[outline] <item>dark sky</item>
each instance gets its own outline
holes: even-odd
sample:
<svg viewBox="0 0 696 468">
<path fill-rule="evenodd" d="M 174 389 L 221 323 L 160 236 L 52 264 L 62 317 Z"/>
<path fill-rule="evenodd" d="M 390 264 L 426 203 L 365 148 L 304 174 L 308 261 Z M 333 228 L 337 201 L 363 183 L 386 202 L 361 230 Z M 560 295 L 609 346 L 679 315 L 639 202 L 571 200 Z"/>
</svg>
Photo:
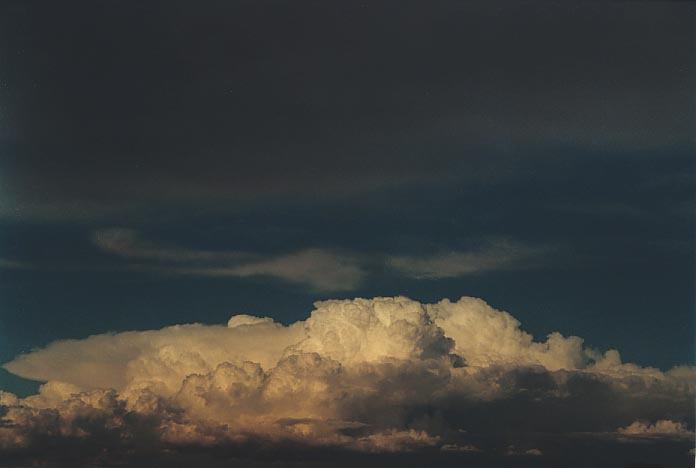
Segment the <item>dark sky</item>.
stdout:
<svg viewBox="0 0 696 468">
<path fill-rule="evenodd" d="M 591 347 L 620 349 L 625 360 L 662 367 L 694 362 L 694 86 L 696 75 L 693 6 L 686 2 L 438 2 L 232 1 L 185 2 L 50 2 L 6 0 L 0 10 L 0 362 L 57 339 L 190 322 L 224 323 L 233 312 L 267 315 L 286 323 L 307 317 L 315 299 L 402 294 L 425 302 L 471 295 L 512 313 L 538 339 L 553 331 L 582 336 Z M 0 385 L 22 393 L 28 385 L 2 373 Z M 323 269 L 336 258 L 348 266 L 335 277 Z M 293 267 L 312 271 L 296 280 Z"/>
</svg>

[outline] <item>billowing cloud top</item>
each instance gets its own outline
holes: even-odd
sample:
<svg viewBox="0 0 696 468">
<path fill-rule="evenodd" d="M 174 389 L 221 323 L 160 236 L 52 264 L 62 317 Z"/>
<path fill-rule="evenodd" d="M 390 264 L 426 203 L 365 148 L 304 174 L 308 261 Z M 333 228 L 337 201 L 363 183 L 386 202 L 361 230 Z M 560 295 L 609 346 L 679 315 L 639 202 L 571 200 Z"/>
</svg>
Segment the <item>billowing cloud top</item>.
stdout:
<svg viewBox="0 0 696 468">
<path fill-rule="evenodd" d="M 437 449 L 442 453 L 474 454 L 493 449 L 503 456 L 547 456 L 547 447 L 525 446 L 522 440 L 510 449 L 510 436 L 497 442 L 494 433 L 523 434 L 532 431 L 561 434 L 616 435 L 617 440 L 641 432 L 653 437 L 692 434 L 696 373 L 693 367 L 678 367 L 666 372 L 623 362 L 615 349 L 602 353 L 584 346 L 582 338 L 553 333 L 543 342 L 534 341 L 514 317 L 475 298 L 424 304 L 403 297 L 320 301 L 308 319 L 285 326 L 265 317 L 234 315 L 226 325 L 181 324 L 159 330 L 98 335 L 82 340 L 64 340 L 21 356 L 4 366 L 21 377 L 46 381 L 39 394 L 22 399 L 1 391 L 0 449 L 9 454 L 32 454 L 45 439 L 92 440 L 119 450 L 143 438 L 164 446 L 239 446 L 253 442 L 281 446 L 288 444 L 365 452 L 390 452 Z"/>
</svg>

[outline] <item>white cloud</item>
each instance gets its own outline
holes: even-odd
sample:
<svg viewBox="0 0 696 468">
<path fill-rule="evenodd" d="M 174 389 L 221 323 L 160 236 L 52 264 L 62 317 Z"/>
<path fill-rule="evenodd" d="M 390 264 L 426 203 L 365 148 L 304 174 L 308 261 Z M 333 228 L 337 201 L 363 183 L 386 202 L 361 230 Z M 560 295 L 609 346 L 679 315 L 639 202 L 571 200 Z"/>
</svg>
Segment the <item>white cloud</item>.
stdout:
<svg viewBox="0 0 696 468">
<path fill-rule="evenodd" d="M 187 249 L 175 246 L 162 245 L 141 239 L 136 230 L 121 228 L 109 228 L 95 231 L 92 236 L 93 243 L 105 251 L 125 257 L 137 259 L 148 259 L 165 261 L 180 262 L 212 261 L 216 262 L 237 261 L 254 256 L 243 252 L 227 252 Z"/>
<path fill-rule="evenodd" d="M 472 444 L 459 445 L 457 444 L 443 444 L 440 448 L 441 451 L 450 452 L 465 452 L 472 453 L 481 452 L 482 450 L 476 446 Z"/>
<path fill-rule="evenodd" d="M 321 249 L 308 249 L 268 259 L 244 263 L 234 266 L 181 267 L 169 270 L 176 273 L 203 276 L 232 276 L 236 277 L 269 276 L 296 283 L 306 284 L 319 291 L 331 291 L 352 290 L 361 282 L 365 273 L 353 257 Z"/>
<path fill-rule="evenodd" d="M 12 260 L 0 258 L 0 269 L 31 269 L 33 266 L 25 262 L 23 262 Z"/>
<path fill-rule="evenodd" d="M 496 270 L 525 269 L 530 268 L 538 264 L 540 258 L 549 252 L 549 249 L 532 247 L 508 240 L 500 239 L 490 241 L 479 249 L 465 252 L 459 251 L 451 251 L 422 256 L 394 256 L 389 259 L 390 266 L 403 274 L 416 278 L 434 279 L 456 277 Z"/>
<path fill-rule="evenodd" d="M 694 432 L 689 430 L 684 422 L 666 420 L 659 420 L 653 423 L 642 421 L 635 421 L 629 425 L 618 429 L 617 433 L 623 436 L 643 438 L 694 438 Z"/>
<path fill-rule="evenodd" d="M 390 256 L 368 260 L 365 256 L 317 248 L 311 248 L 268 257 L 248 252 L 197 250 L 155 243 L 141 239 L 135 230 L 120 228 L 97 230 L 93 235 L 93 242 L 104 251 L 133 260 L 154 262 L 156 263 L 134 265 L 135 269 L 172 274 L 218 277 L 235 277 L 268 276 L 294 283 L 306 284 L 318 291 L 332 291 L 351 290 L 360 285 L 367 273 L 365 269 L 368 263 L 385 262 L 385 266 L 395 272 L 409 277 L 431 279 L 446 278 L 491 271 L 534 268 L 543 262 L 543 257 L 552 251 L 547 247 L 533 247 L 506 239 L 494 239 L 486 242 L 478 249 L 467 252 L 455 251 L 418 256 Z"/>
<path fill-rule="evenodd" d="M 96 231 L 93 235 L 93 242 L 101 249 L 107 252 L 134 260 L 157 262 L 153 264 L 137 264 L 137 269 L 169 274 L 217 277 L 242 277 L 265 276 L 276 278 L 293 283 L 305 284 L 318 291 L 337 291 L 354 289 L 362 280 L 365 273 L 354 256 L 323 249 L 311 248 L 274 256 L 264 256 L 247 252 L 196 250 L 158 244 L 141 239 L 135 230 L 120 228 L 111 228 Z"/>
<path fill-rule="evenodd" d="M 542 456 L 543 452 L 538 448 L 522 449 L 517 447 L 513 445 L 509 445 L 505 451 L 505 455 L 512 456 Z"/>
<path fill-rule="evenodd" d="M 623 363 L 615 349 L 603 354 L 584 347 L 582 339 L 552 333 L 545 342 L 535 342 L 512 316 L 474 298 L 423 304 L 403 297 L 320 301 L 308 319 L 284 326 L 266 317 L 232 316 L 227 326 L 194 324 L 174 326 L 157 330 L 92 336 L 83 340 L 64 340 L 18 357 L 4 368 L 23 377 L 46 381 L 38 395 L 22 399 L 0 392 L 0 405 L 6 408 L 0 427 L 0 447 L 30 446 L 48 433 L 70 438 L 87 438 L 114 432 L 119 441 L 146 427 L 154 427 L 151 437 L 169 444 L 239 444 L 260 438 L 270 444 L 291 442 L 373 452 L 405 451 L 434 446 L 443 451 L 474 451 L 478 447 L 467 440 L 478 428 L 494 423 L 507 432 L 509 424 L 538 424 L 555 417 L 559 406 L 588 404 L 587 413 L 618 419 L 627 411 L 639 420 L 647 413 L 690 415 L 695 389 L 693 368 L 681 367 L 668 372 Z M 683 433 L 687 426 L 661 421 L 644 427 L 635 422 L 620 433 Z M 520 455 L 540 455 L 543 447 L 514 451 Z M 594 395 L 621 402 L 619 415 L 614 408 Z M 539 410 L 545 401 L 553 402 L 554 411 Z M 516 401 L 496 408 L 495 401 Z"/>
<path fill-rule="evenodd" d="M 534 268 L 543 262 L 543 256 L 551 252 L 549 248 L 531 247 L 508 240 L 495 240 L 487 242 L 483 248 L 469 252 L 458 251 L 420 256 L 374 256 L 370 258 L 363 254 L 320 248 L 307 248 L 290 252 L 267 255 L 244 251 L 224 250 L 199 250 L 149 241 L 142 238 L 136 230 L 123 228 L 98 229 L 92 233 L 92 243 L 102 251 L 126 259 L 130 263 L 110 267 L 87 265 L 77 265 L 56 267 L 4 259 L 0 259 L 0 268 L 15 269 L 46 269 L 102 271 L 114 270 L 146 272 L 164 275 L 243 278 L 248 277 L 267 277 L 305 286 L 317 292 L 333 292 L 354 290 L 362 284 L 367 276 L 370 266 L 382 265 L 392 272 L 414 278 L 433 279 L 454 277 L 483 272 L 525 268 Z"/>
</svg>

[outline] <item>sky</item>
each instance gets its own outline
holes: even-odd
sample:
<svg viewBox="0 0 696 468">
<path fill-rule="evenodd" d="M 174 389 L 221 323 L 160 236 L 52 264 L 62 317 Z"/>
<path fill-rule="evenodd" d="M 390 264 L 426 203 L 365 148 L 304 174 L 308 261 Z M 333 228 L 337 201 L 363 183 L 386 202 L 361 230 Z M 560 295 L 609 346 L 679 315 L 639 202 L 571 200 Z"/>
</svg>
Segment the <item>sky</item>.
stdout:
<svg viewBox="0 0 696 468">
<path fill-rule="evenodd" d="M 51 408 L 61 418 L 60 443 L 75 449 L 73 394 L 102 418 L 124 405 L 140 419 L 143 389 L 190 415 L 195 424 L 146 413 L 171 430 L 162 443 L 188 449 L 165 463 L 185 465 L 200 455 L 195 447 L 207 444 L 210 467 L 232 455 L 257 465 L 269 461 L 266 448 L 289 463 L 322 462 L 340 455 L 346 462 L 403 463 L 407 451 L 415 465 L 438 456 L 444 464 L 470 457 L 487 466 L 554 464 L 567 451 L 600 447 L 610 462 L 683 463 L 693 435 L 695 265 L 696 33 L 693 5 L 686 2 L 536 2 L 243 0 L 191 2 L 7 1 L 0 6 L 0 364 L 0 407 L 21 435 L 0 422 L 0 452 L 12 440 L 13 467 L 37 458 L 70 464 L 76 460 L 34 449 L 44 436 L 37 413 Z M 326 408 L 292 408 L 284 395 L 247 396 L 245 411 L 224 416 L 256 423 L 238 428 L 248 439 L 232 443 L 215 431 L 193 397 L 184 401 L 187 375 L 214 377 L 221 372 L 259 376 L 266 383 L 292 375 L 317 383 L 294 393 L 333 402 Z M 411 416 L 369 415 L 371 401 L 355 389 L 389 392 L 387 382 L 419 380 L 435 361 L 448 382 L 428 382 L 395 404 Z M 502 437 L 500 428 L 538 413 L 533 393 L 573 396 L 550 404 L 576 425 L 544 420 Z M 620 402 L 624 412 L 595 421 L 564 413 L 571 402 Z M 97 463 L 122 462 L 113 433 L 81 428 L 116 454 Z M 170 455 L 140 449 L 130 463 L 147 465 Z M 392 329 L 391 308 L 417 310 L 398 330 Z M 171 384 L 149 388 L 156 373 L 179 365 L 187 372 L 158 377 Z M 239 313 L 273 320 L 225 327 Z M 468 346 L 484 336 L 510 353 Z M 259 354 L 225 340 L 260 339 Z M 153 436 L 141 419 L 127 430 L 148 440 Z M 514 392 L 491 395 L 476 387 L 473 380 Z M 355 396 L 339 405 L 325 387 Z M 168 356 L 194 345 L 199 358 Z M 442 312 L 445 299 L 459 305 L 451 318 Z M 475 378 L 461 370 L 477 367 L 489 370 Z M 269 414 L 285 422 L 266 430 Z M 634 387 L 647 378 L 662 382 L 657 386 Z M 114 390 L 93 405 L 94 392 Z M 471 335 L 458 329 L 466 322 L 478 332 Z M 385 358 L 404 366 L 386 370 Z M 247 359 L 260 365 L 251 370 L 240 363 Z M 340 315 L 356 306 L 363 315 Z M 650 406 L 667 398 L 675 405 Z"/>
</svg>

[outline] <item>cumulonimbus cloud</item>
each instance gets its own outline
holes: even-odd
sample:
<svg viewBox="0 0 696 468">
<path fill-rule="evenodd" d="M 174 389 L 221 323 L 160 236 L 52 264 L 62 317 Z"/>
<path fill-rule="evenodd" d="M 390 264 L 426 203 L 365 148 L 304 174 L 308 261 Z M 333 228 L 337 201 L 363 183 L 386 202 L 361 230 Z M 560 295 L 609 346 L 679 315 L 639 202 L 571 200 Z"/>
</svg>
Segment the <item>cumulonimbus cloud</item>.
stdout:
<svg viewBox="0 0 696 468">
<path fill-rule="evenodd" d="M 246 446 L 260 443 L 266 446 L 328 447 L 361 452 L 398 452 L 431 449 L 443 454 L 479 454 L 493 451 L 505 456 L 514 437 L 529 433 L 584 434 L 631 433 L 692 431 L 696 369 L 682 366 L 666 371 L 623 362 L 615 349 L 602 353 L 585 346 L 581 338 L 553 333 L 540 343 L 522 329 L 516 318 L 475 298 L 424 304 L 403 297 L 321 301 L 307 319 L 285 326 L 266 317 L 234 315 L 226 325 L 178 325 L 156 330 L 97 335 L 81 340 L 63 340 L 16 358 L 3 367 L 18 376 L 46 381 L 37 395 L 22 398 L 0 391 L 0 452 L 32 454 L 47 439 L 95 441 L 116 449 L 134 450 L 133 441 L 146 439 L 152 446 Z M 519 440 L 513 453 L 546 457 L 554 448 Z M 640 427 L 633 421 L 658 421 L 669 419 L 674 423 Z"/>
</svg>

